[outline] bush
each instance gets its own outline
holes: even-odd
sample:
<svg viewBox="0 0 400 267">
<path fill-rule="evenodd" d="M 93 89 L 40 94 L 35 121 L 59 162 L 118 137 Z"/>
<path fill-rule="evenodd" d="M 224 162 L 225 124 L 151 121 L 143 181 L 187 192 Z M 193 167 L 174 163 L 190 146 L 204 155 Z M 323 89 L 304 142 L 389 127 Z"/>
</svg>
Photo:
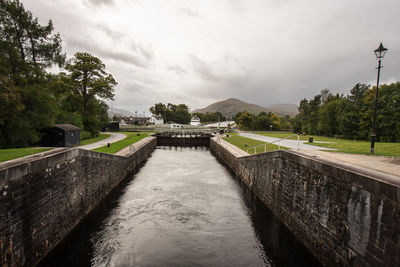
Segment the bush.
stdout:
<svg viewBox="0 0 400 267">
<path fill-rule="evenodd" d="M 81 141 L 92 138 L 92 136 L 90 132 L 86 131 L 81 131 L 80 134 L 80 139 Z"/>
</svg>

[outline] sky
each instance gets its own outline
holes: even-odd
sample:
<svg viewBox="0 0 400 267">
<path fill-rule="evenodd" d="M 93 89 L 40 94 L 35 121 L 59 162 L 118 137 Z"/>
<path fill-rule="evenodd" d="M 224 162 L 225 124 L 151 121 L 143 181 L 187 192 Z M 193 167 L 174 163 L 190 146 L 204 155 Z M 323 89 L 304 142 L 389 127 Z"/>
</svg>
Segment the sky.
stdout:
<svg viewBox="0 0 400 267">
<path fill-rule="evenodd" d="M 285 103 L 298 104 L 302 98 L 311 98 L 323 89 L 328 89 L 333 93 L 348 93 L 356 83 L 376 84 L 377 60 L 373 52 L 381 41 L 388 51 L 383 61 L 384 67 L 381 72 L 381 83 L 400 81 L 400 24 L 398 18 L 400 1 L 395 0 L 216 0 L 59 0 L 21 0 L 25 7 L 44 24 L 51 18 L 63 41 L 63 48 L 70 59 L 77 52 L 88 52 L 100 58 L 106 64 L 106 71 L 112 74 L 119 84 L 115 88 L 115 98 L 111 106 L 149 115 L 149 107 L 159 102 L 176 104 L 185 103 L 193 110 L 229 98 L 235 98 L 263 106 Z"/>
</svg>

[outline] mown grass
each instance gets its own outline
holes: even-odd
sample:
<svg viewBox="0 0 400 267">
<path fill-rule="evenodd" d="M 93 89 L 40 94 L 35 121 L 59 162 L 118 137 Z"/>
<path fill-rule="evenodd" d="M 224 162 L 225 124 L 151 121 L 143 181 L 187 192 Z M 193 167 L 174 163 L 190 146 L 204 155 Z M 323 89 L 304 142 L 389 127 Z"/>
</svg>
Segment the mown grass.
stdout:
<svg viewBox="0 0 400 267">
<path fill-rule="evenodd" d="M 328 137 L 309 135 L 300 135 L 301 140 L 308 140 L 312 136 L 314 141 L 320 141 L 335 142 L 333 143 L 306 143 L 308 144 L 316 146 L 328 148 L 333 148 L 337 150 L 328 152 L 339 152 L 353 154 L 363 154 L 370 155 L 370 141 L 351 140 L 339 139 Z M 375 147 L 374 155 L 400 157 L 400 143 L 376 142 Z M 288 133 L 260 132 L 253 132 L 257 134 L 273 137 L 282 138 L 292 135 Z M 293 137 L 292 139 L 297 139 L 297 137 Z"/>
<path fill-rule="evenodd" d="M 20 148 L 4 149 L 0 149 L 0 162 L 8 161 L 9 160 L 18 158 L 30 155 L 40 153 L 49 150 L 53 148 L 38 148 L 32 147 L 30 148 Z"/>
<path fill-rule="evenodd" d="M 121 132 L 127 135 L 128 136 L 124 139 L 110 144 L 110 147 L 105 146 L 94 149 L 92 150 L 94 151 L 111 154 L 117 153 L 117 152 L 130 145 L 137 142 L 142 139 L 148 136 L 150 134 L 147 132 Z"/>
<path fill-rule="evenodd" d="M 87 139 L 80 142 L 80 145 L 85 145 L 92 144 L 92 143 L 100 141 L 107 138 L 111 136 L 110 134 L 99 134 L 99 136 L 94 138 Z"/>
<path fill-rule="evenodd" d="M 332 148 L 338 149 L 335 151 L 328 151 L 331 152 L 340 152 L 354 154 L 363 154 L 370 155 L 370 149 L 371 143 L 367 141 L 361 141 L 343 140 L 337 139 L 336 143 L 307 143 L 309 144 L 321 147 Z M 374 155 L 400 157 L 400 143 L 392 143 L 376 142 L 374 148 Z"/>
<path fill-rule="evenodd" d="M 265 142 L 248 138 L 240 136 L 236 134 L 228 134 L 231 136 L 227 137 L 225 137 L 222 139 L 236 146 L 246 152 L 248 148 L 250 148 L 248 152 L 250 154 L 254 154 L 254 148 L 252 148 L 252 147 L 260 145 L 267 143 Z M 278 150 L 279 146 L 272 144 L 267 144 L 267 152 Z M 264 145 L 256 148 L 257 153 L 263 153 L 265 149 Z M 281 146 L 281 149 L 285 148 Z"/>
</svg>

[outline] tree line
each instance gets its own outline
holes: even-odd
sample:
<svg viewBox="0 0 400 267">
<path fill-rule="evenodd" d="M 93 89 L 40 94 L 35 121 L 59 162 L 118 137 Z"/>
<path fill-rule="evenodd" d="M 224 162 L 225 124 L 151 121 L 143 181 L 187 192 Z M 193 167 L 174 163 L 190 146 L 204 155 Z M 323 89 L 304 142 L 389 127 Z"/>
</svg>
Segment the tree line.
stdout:
<svg viewBox="0 0 400 267">
<path fill-rule="evenodd" d="M 0 147 L 22 147 L 37 144 L 41 137 L 41 130 L 57 123 L 70 123 L 80 127 L 84 136 L 96 136 L 99 132 L 109 121 L 107 111 L 108 107 L 104 101 L 106 99 L 114 99 L 114 87 L 117 83 L 111 74 L 105 72 L 105 66 L 100 59 L 85 52 L 77 52 L 72 59 L 67 59 L 66 55 L 62 50 L 62 41 L 60 35 L 54 32 L 54 27 L 51 20 L 45 25 L 41 25 L 31 12 L 26 10 L 20 1 L 0 0 L 0 133 Z M 57 73 L 53 70 L 57 68 L 62 71 Z"/>
<path fill-rule="evenodd" d="M 261 112 L 257 115 L 250 113 L 246 111 L 242 111 L 235 115 L 235 122 L 239 125 L 240 129 L 244 130 L 267 131 L 271 130 L 278 131 L 278 130 L 287 131 L 291 130 L 291 127 L 288 116 L 281 117 L 275 113 L 270 112 L 266 113 L 267 112 Z"/>
<path fill-rule="evenodd" d="M 350 91 L 348 95 L 339 94 L 333 95 L 327 89 L 323 90 L 318 94 L 309 100 L 305 99 L 301 100 L 299 107 L 299 113 L 292 121 L 294 132 L 316 135 L 332 136 L 349 139 L 354 139 L 369 140 L 371 136 L 372 123 L 373 119 L 376 88 L 365 84 L 357 83 Z M 377 113 L 376 126 L 376 140 L 387 142 L 396 142 L 400 141 L 400 82 L 381 85 L 378 91 Z"/>
<path fill-rule="evenodd" d="M 212 122 L 225 121 L 227 118 L 220 112 L 211 112 L 201 113 L 195 112 L 197 113 L 193 113 L 192 115 L 199 118 L 202 123 L 208 122 Z"/>
</svg>

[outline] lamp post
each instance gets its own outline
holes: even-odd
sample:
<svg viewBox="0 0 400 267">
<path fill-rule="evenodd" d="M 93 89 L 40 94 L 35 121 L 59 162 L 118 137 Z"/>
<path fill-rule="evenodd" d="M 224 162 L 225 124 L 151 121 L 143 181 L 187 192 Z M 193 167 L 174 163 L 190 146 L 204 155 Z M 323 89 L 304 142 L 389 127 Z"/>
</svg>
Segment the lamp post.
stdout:
<svg viewBox="0 0 400 267">
<path fill-rule="evenodd" d="M 376 91 L 375 102 L 374 109 L 374 113 L 372 129 L 371 138 L 371 148 L 370 153 L 373 154 L 374 152 L 375 136 L 376 136 L 375 132 L 376 120 L 377 107 L 378 97 L 379 81 L 380 75 L 380 69 L 382 68 L 381 63 L 381 61 L 383 58 L 388 49 L 384 48 L 381 42 L 379 46 L 375 51 L 374 49 L 374 52 L 376 56 L 379 61 L 378 66 L 377 82 Z"/>
</svg>

